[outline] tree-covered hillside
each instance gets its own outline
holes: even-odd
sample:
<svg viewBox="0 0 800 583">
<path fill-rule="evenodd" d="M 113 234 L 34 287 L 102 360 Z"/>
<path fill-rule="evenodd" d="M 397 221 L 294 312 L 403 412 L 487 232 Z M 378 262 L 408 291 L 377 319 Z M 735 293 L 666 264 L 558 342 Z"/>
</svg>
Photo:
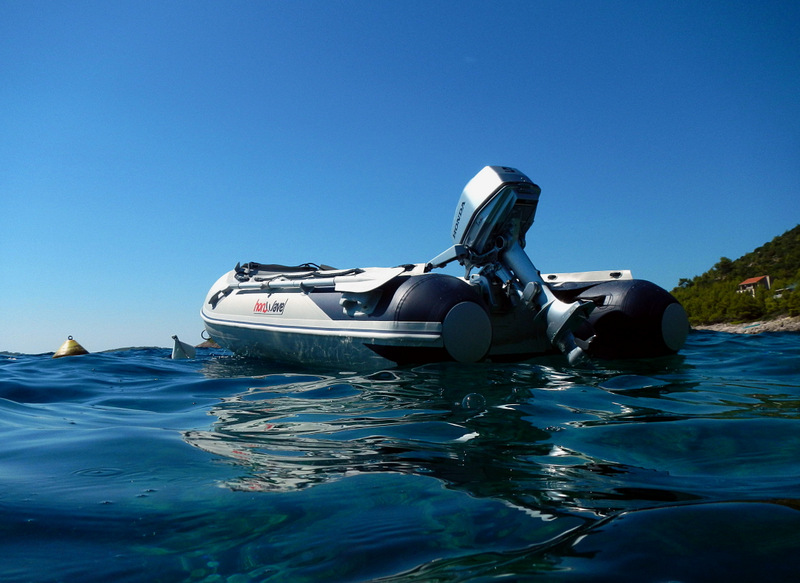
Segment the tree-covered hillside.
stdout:
<svg viewBox="0 0 800 583">
<path fill-rule="evenodd" d="M 736 260 L 724 257 L 707 272 L 692 279 L 681 279 L 678 286 L 670 292 L 683 304 L 693 325 L 709 324 L 723 322 L 742 322 L 785 315 L 795 316 L 800 314 L 800 224 L 762 246 Z M 771 281 L 771 290 L 759 288 L 754 296 L 749 293 L 736 293 L 740 283 L 748 278 L 770 275 Z"/>
</svg>

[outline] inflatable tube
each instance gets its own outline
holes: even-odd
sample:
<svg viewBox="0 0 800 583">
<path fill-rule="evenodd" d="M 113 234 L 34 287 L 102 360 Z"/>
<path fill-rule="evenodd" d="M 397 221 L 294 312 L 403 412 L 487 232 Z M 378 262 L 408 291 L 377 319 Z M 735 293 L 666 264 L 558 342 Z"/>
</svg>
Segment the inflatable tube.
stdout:
<svg viewBox="0 0 800 583">
<path fill-rule="evenodd" d="M 675 353 L 683 346 L 690 328 L 686 312 L 679 302 L 664 289 L 648 281 L 635 280 L 608 281 L 573 291 L 568 295 L 574 299 L 591 300 L 597 305 L 586 322 L 575 332 L 576 338 L 589 342 L 588 355 L 604 359 L 656 357 Z"/>
<path fill-rule="evenodd" d="M 444 274 L 429 274 L 420 276 L 398 278 L 399 283 L 380 318 L 404 322 L 441 322 L 443 346 L 436 349 L 417 347 L 370 345 L 371 349 L 385 358 L 401 364 L 432 362 L 447 360 L 454 360 L 458 362 L 476 362 L 482 360 L 490 349 L 492 337 L 492 326 L 487 309 L 476 291 L 464 281 Z"/>
</svg>

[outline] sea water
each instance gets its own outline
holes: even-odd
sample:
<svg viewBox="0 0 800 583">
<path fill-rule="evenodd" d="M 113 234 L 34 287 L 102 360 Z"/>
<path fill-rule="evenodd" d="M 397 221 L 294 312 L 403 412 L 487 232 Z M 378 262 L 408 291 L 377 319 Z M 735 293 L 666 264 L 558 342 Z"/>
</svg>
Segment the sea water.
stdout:
<svg viewBox="0 0 800 583">
<path fill-rule="evenodd" d="M 0 354 L 0 579 L 4 581 L 181 581 L 185 582 L 314 581 L 790 581 L 800 574 L 800 334 L 741 335 L 694 331 L 679 356 L 651 360 L 603 362 L 577 369 L 556 357 L 515 364 L 440 364 L 365 372 L 304 370 L 238 359 L 222 351 L 198 350 L 198 359 L 171 361 L 168 349 L 129 349 L 58 359 L 45 355 Z"/>
</svg>

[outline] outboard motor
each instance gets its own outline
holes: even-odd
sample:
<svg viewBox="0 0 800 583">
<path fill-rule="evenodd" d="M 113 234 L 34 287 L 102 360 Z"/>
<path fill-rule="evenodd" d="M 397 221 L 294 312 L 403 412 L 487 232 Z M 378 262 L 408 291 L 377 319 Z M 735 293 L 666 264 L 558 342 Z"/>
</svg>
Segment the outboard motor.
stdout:
<svg viewBox="0 0 800 583">
<path fill-rule="evenodd" d="M 471 275 L 470 280 L 484 287 L 485 296 L 492 297 L 492 283 L 502 282 L 508 299 L 514 304 L 523 304 L 536 313 L 534 323 L 545 331 L 548 342 L 567 356 L 571 365 L 578 362 L 584 357 L 584 350 L 576 342 L 573 331 L 579 327 L 594 307 L 591 301 L 578 300 L 567 302 L 559 300 L 545 283 L 524 250 L 526 233 L 533 223 L 541 190 L 525 175 L 513 168 L 498 166 L 486 166 L 465 187 L 458 202 L 452 226 L 451 236 L 455 245 L 428 263 L 428 268 L 439 267 L 457 259 L 466 268 L 468 276 L 473 268 L 479 268 L 479 273 Z"/>
</svg>

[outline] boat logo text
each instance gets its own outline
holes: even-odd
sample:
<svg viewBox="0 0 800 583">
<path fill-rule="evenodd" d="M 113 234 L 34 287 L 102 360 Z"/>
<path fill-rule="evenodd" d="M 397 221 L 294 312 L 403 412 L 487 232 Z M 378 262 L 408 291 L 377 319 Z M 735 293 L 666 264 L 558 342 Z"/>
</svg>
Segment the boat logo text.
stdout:
<svg viewBox="0 0 800 583">
<path fill-rule="evenodd" d="M 275 299 L 273 302 L 257 300 L 252 311 L 255 313 L 278 315 L 283 315 L 285 307 L 288 301 L 288 300 L 279 301 Z"/>
<path fill-rule="evenodd" d="M 458 231 L 462 215 L 466 202 L 467 201 L 462 201 L 459 207 L 455 221 L 452 234 L 452 238 L 455 239 L 457 231 Z"/>
</svg>

